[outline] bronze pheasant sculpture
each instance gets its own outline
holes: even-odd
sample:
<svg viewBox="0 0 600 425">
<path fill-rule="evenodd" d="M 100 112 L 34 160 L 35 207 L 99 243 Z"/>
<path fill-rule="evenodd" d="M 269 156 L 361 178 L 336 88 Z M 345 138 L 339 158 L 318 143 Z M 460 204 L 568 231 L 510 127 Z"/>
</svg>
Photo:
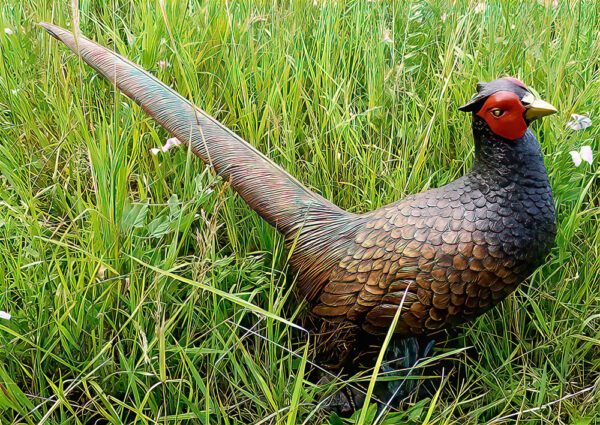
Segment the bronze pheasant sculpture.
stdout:
<svg viewBox="0 0 600 425">
<path fill-rule="evenodd" d="M 317 317 L 371 334 L 386 333 L 400 305 L 402 309 L 395 333 L 404 336 L 424 334 L 475 318 L 498 303 L 539 266 L 553 244 L 556 228 L 553 199 L 539 143 L 527 126 L 537 118 L 557 112 L 552 106 L 536 98 L 521 81 L 509 77 L 478 84 L 476 95 L 459 110 L 472 113 L 475 156 L 473 167 L 466 175 L 444 186 L 413 195 L 369 213 L 359 215 L 346 212 L 307 188 L 245 141 L 141 68 L 119 55 L 83 37 L 76 41 L 70 32 L 48 23 L 41 23 L 47 32 L 64 43 L 104 77 L 137 103 L 178 139 L 189 145 L 195 154 L 229 182 L 250 207 L 285 236 L 287 243 L 292 247 L 291 264 L 297 274 L 299 293 L 310 303 L 312 313 Z"/>
</svg>

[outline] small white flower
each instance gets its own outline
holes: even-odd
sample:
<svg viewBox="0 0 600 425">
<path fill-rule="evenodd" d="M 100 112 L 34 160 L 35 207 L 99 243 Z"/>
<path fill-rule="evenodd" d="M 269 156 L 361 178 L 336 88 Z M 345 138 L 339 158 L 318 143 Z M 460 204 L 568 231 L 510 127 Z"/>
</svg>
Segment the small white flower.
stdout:
<svg viewBox="0 0 600 425">
<path fill-rule="evenodd" d="M 567 126 L 574 130 L 579 130 L 584 129 L 592 125 L 592 123 L 591 119 L 586 116 L 577 114 L 572 114 L 571 117 L 571 121 L 570 121 L 565 125 Z"/>
<path fill-rule="evenodd" d="M 586 161 L 591 165 L 593 162 L 593 153 L 590 146 L 586 145 L 586 146 L 581 147 L 579 152 L 577 151 L 571 151 L 569 152 L 572 158 L 572 160 L 575 166 L 578 167 L 581 165 L 582 161 Z"/>
<path fill-rule="evenodd" d="M 593 153 L 591 147 L 587 145 L 580 148 L 580 155 L 583 160 L 587 162 L 591 165 L 593 161 Z"/>
<path fill-rule="evenodd" d="M 104 265 L 100 265 L 99 269 L 98 267 L 97 275 L 96 275 L 99 280 L 104 280 L 106 276 L 106 272 L 107 270 L 105 266 Z"/>
<path fill-rule="evenodd" d="M 161 60 L 157 62 L 157 64 L 161 70 L 163 70 L 169 67 L 171 67 L 171 65 L 168 61 L 162 60 Z"/>
<path fill-rule="evenodd" d="M 10 320 L 11 318 L 11 314 L 7 313 L 8 312 L 2 311 L 0 309 L 0 319 Z"/>
<path fill-rule="evenodd" d="M 481 13 L 485 11 L 487 7 L 487 6 L 484 2 L 480 2 L 475 6 L 474 11 L 476 13 Z"/>
<path fill-rule="evenodd" d="M 161 148 L 153 148 L 150 150 L 153 155 L 157 155 L 160 152 L 166 152 L 172 148 L 172 147 L 181 145 L 182 143 L 179 139 L 175 138 L 171 138 L 166 141 L 165 145 Z"/>
<path fill-rule="evenodd" d="M 161 38 L 160 41 L 160 45 L 165 44 L 166 42 L 165 38 Z"/>
<path fill-rule="evenodd" d="M 516 27 L 513 23 L 510 27 L 511 30 L 514 30 Z"/>
<path fill-rule="evenodd" d="M 5 34 L 9 35 L 13 35 L 14 34 L 13 30 L 7 27 L 5 28 L 4 29 Z"/>
<path fill-rule="evenodd" d="M 581 164 L 582 160 L 580 153 L 576 151 L 571 151 L 569 152 L 572 158 L 572 160 L 575 166 L 577 167 Z"/>
<path fill-rule="evenodd" d="M 17 89 L 11 89 L 11 93 L 14 95 L 17 95 L 19 90 Z"/>
<path fill-rule="evenodd" d="M 447 20 L 448 16 L 446 13 L 443 13 L 441 16 L 442 23 L 443 22 L 445 22 Z"/>
<path fill-rule="evenodd" d="M 387 43 L 393 43 L 393 39 L 391 37 L 390 30 L 386 29 L 384 29 L 382 35 L 382 42 Z"/>
</svg>

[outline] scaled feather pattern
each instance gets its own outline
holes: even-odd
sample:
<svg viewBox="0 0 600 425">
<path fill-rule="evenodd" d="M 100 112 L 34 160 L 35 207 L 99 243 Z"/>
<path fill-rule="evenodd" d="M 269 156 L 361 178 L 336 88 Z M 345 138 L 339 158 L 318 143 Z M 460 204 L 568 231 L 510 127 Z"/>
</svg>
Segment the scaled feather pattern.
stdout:
<svg viewBox="0 0 600 425">
<path fill-rule="evenodd" d="M 518 80 L 506 78 L 478 85 L 478 94 L 460 110 L 472 112 L 475 147 L 474 165 L 466 175 L 444 186 L 416 194 L 366 214 L 354 214 L 343 210 L 309 189 L 247 142 L 138 66 L 119 55 L 83 37 L 78 40 L 78 51 L 72 33 L 51 24 L 40 23 L 48 32 L 81 56 L 83 60 L 138 104 L 172 134 L 232 185 L 248 205 L 283 235 L 291 251 L 290 263 L 297 276 L 297 286 L 300 296 L 309 302 L 311 314 L 319 320 L 350 332 L 361 332 L 371 336 L 385 334 L 398 310 L 400 315 L 395 331 L 400 336 L 425 334 L 475 318 L 501 301 L 541 264 L 552 246 L 556 230 L 554 204 L 539 142 L 528 129 L 516 140 L 506 140 L 493 133 L 485 120 L 476 114 L 484 101 L 497 91 L 508 91 L 517 101 L 530 93 Z M 390 34 L 384 32 L 382 42 L 391 42 Z"/>
</svg>

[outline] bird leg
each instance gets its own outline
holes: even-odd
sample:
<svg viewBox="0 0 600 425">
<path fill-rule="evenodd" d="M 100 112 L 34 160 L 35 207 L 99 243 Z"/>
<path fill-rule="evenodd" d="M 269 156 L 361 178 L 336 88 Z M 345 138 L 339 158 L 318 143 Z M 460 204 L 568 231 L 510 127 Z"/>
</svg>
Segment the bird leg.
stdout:
<svg viewBox="0 0 600 425">
<path fill-rule="evenodd" d="M 422 381 L 418 378 L 420 371 L 419 363 L 424 359 L 430 356 L 435 340 L 426 337 L 420 338 L 414 337 L 410 338 L 393 338 L 387 348 L 380 371 L 380 378 L 375 386 L 371 401 L 378 403 L 380 411 L 392 408 L 399 408 L 403 400 L 418 390 Z M 332 395 L 327 403 L 328 409 L 336 413 L 341 417 L 347 417 L 363 407 L 367 390 L 359 384 L 355 383 L 342 387 Z M 365 355 L 363 351 L 360 356 L 356 351 L 347 351 L 344 357 L 345 361 L 340 361 L 347 367 L 338 369 L 338 373 L 344 368 L 344 376 L 348 376 L 363 370 L 374 363 L 374 359 L 377 355 L 377 351 L 370 351 L 370 355 Z M 335 381 L 335 375 L 325 371 L 319 371 L 316 376 L 318 385 L 323 385 Z"/>
<path fill-rule="evenodd" d="M 392 407 L 398 407 L 403 400 L 419 388 L 421 381 L 418 377 L 419 363 L 429 355 L 436 341 L 430 338 L 420 338 L 412 337 L 410 338 L 395 338 L 390 341 L 381 368 L 381 374 L 387 379 L 380 379 L 377 383 L 374 392 L 375 397 L 380 400 L 380 410 Z"/>
</svg>

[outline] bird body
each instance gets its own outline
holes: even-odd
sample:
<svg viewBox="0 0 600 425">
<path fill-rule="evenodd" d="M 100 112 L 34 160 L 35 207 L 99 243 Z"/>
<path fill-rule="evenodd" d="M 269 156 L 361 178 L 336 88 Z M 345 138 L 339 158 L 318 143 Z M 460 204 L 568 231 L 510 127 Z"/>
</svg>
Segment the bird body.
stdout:
<svg viewBox="0 0 600 425">
<path fill-rule="evenodd" d="M 444 186 L 419 193 L 359 217 L 353 242 L 348 245 L 344 258 L 336 265 L 318 297 L 314 312 L 324 317 L 335 320 L 341 318 L 360 323 L 369 333 L 385 333 L 404 297 L 403 312 L 395 332 L 404 335 L 421 334 L 471 319 L 492 307 L 514 290 L 518 284 L 539 266 L 553 243 L 555 232 L 554 205 L 541 151 L 533 134 L 528 130 L 516 150 L 507 151 L 502 162 L 490 167 L 484 157 L 499 158 L 501 146 L 492 147 L 489 152 L 480 152 L 471 171 L 466 175 Z"/>
<path fill-rule="evenodd" d="M 137 103 L 178 139 L 190 146 L 193 152 L 231 184 L 248 205 L 284 236 L 291 251 L 291 264 L 296 273 L 299 293 L 308 301 L 313 315 L 329 323 L 335 323 L 371 334 L 386 333 L 398 309 L 402 309 L 394 332 L 403 336 L 425 334 L 472 319 L 498 303 L 539 266 L 552 245 L 556 229 L 553 199 L 539 144 L 527 126 L 531 120 L 553 112 L 549 105 L 534 98 L 521 81 L 507 78 L 481 85 L 478 93 L 462 110 L 473 112 L 473 130 L 475 141 L 475 160 L 472 169 L 464 176 L 444 186 L 413 195 L 369 213 L 359 215 L 346 212 L 304 186 L 288 173 L 238 136 L 145 71 L 121 56 L 82 37 L 76 41 L 70 32 L 50 24 L 40 23 L 49 33 L 66 44 L 86 62 Z"/>
</svg>

